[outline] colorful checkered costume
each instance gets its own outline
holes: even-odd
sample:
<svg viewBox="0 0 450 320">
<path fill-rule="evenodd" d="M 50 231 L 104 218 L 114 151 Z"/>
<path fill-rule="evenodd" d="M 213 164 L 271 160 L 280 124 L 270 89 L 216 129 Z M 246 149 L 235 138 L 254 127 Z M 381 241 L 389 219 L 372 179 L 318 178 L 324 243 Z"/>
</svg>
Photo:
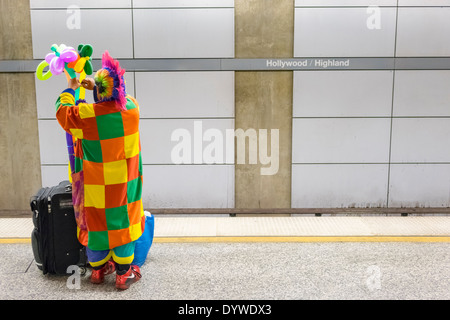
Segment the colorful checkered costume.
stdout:
<svg viewBox="0 0 450 320">
<path fill-rule="evenodd" d="M 75 146 L 75 164 L 74 173 L 83 173 L 84 200 L 83 204 L 87 230 L 79 230 L 79 241 L 92 250 L 105 250 L 112 249 L 136 240 L 141 236 L 145 226 L 145 217 L 141 198 L 143 181 L 142 172 L 141 147 L 139 133 L 139 107 L 137 101 L 130 96 L 126 96 L 125 104 L 120 104 L 115 100 L 105 101 L 105 99 L 93 104 L 83 103 L 75 105 L 74 90 L 66 89 L 59 97 L 56 103 L 57 112 L 56 117 L 62 128 L 77 139 Z"/>
</svg>

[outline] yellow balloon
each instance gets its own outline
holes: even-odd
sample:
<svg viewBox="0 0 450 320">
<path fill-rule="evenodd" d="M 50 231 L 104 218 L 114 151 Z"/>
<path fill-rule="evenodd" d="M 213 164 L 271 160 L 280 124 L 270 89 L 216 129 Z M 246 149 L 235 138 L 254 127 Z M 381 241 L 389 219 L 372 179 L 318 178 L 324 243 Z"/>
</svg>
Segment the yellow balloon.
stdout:
<svg viewBox="0 0 450 320">
<path fill-rule="evenodd" d="M 72 183 L 72 175 L 70 162 L 69 160 L 68 167 L 68 174 L 69 182 Z"/>
<path fill-rule="evenodd" d="M 84 100 L 85 98 L 85 88 L 81 86 L 79 88 L 79 99 Z M 79 80 L 80 84 L 82 81 L 82 80 L 86 78 L 86 74 L 84 70 L 83 70 L 80 75 Z"/>
<path fill-rule="evenodd" d="M 38 66 L 36 70 L 36 76 L 38 79 L 43 81 L 49 79 L 52 75 L 52 73 L 50 72 L 50 68 L 46 73 L 43 73 L 43 70 L 49 65 L 44 59 Z"/>
<path fill-rule="evenodd" d="M 83 71 L 86 61 L 86 59 L 82 57 L 76 62 L 76 63 L 73 69 L 74 69 L 75 72 L 80 73 Z"/>
</svg>

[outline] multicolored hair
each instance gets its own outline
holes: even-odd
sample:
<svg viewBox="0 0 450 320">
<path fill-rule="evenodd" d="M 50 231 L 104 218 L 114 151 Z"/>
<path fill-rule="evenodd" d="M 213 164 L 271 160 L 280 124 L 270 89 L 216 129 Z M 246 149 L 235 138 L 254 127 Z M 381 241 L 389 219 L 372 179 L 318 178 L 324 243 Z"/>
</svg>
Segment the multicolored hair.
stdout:
<svg viewBox="0 0 450 320">
<path fill-rule="evenodd" d="M 105 51 L 102 56 L 102 69 L 98 70 L 94 78 L 95 83 L 97 87 L 98 99 L 101 101 L 116 101 L 119 105 L 121 110 L 126 110 L 126 105 L 127 101 L 126 96 L 126 91 L 124 77 L 125 69 L 122 69 L 119 64 L 119 61 L 115 60 L 109 55 L 108 51 Z"/>
</svg>

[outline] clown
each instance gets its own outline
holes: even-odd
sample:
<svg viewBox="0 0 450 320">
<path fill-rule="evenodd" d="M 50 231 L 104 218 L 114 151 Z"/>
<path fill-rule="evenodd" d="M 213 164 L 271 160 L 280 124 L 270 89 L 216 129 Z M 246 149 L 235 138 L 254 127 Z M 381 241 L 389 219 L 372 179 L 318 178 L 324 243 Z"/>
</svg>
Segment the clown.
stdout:
<svg viewBox="0 0 450 320">
<path fill-rule="evenodd" d="M 134 256 L 135 242 L 141 235 L 145 226 L 145 217 L 141 198 L 142 190 L 142 170 L 141 149 L 139 133 L 139 105 L 134 98 L 126 94 L 124 76 L 125 70 L 105 51 L 102 57 L 102 69 L 98 70 L 94 79 L 90 78 L 83 79 L 81 83 L 75 78 L 68 80 L 68 88 L 62 92 L 56 103 L 56 118 L 63 129 L 74 137 L 75 159 L 72 177 L 73 191 L 73 200 L 78 229 L 78 239 L 86 248 L 88 259 L 93 269 L 91 277 L 91 283 L 102 283 L 105 275 L 116 272 L 116 289 L 128 289 L 130 285 L 141 278 L 139 267 L 131 264 Z M 89 104 L 82 100 L 75 102 L 75 92 L 80 86 L 89 90 L 93 90 L 95 103 Z"/>
</svg>

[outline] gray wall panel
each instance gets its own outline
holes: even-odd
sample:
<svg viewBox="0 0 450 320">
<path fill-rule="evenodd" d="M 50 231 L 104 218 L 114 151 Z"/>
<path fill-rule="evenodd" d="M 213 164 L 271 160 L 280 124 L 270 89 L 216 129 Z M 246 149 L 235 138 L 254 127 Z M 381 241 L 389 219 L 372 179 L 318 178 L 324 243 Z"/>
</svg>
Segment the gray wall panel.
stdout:
<svg viewBox="0 0 450 320">
<path fill-rule="evenodd" d="M 40 154 L 41 164 L 55 164 L 62 165 L 67 164 L 69 159 L 68 157 L 65 131 L 61 127 L 56 119 L 54 120 L 38 120 Z"/>
<path fill-rule="evenodd" d="M 136 72 L 136 97 L 141 107 L 141 117 L 148 118 L 200 118 L 234 117 L 234 72 Z"/>
<path fill-rule="evenodd" d="M 41 166 L 42 186 L 45 187 L 51 187 L 59 184 L 61 181 L 70 179 L 69 178 L 69 176 L 68 165 L 44 165 L 46 166 Z"/>
<path fill-rule="evenodd" d="M 234 208 L 234 165 L 191 165 L 187 166 L 161 165 L 144 165 L 143 170 L 144 174 L 143 195 L 142 199 L 145 208 Z"/>
<path fill-rule="evenodd" d="M 190 140 L 190 150 L 191 154 L 189 163 L 195 163 L 199 159 L 198 163 L 205 164 L 208 158 L 203 156 L 210 151 L 209 147 L 217 146 L 217 151 L 223 153 L 222 161 L 217 163 L 226 163 L 227 158 L 226 135 L 226 129 L 232 129 L 234 132 L 234 119 L 160 119 L 156 120 L 150 119 L 143 119 L 140 123 L 141 140 L 142 148 L 142 158 L 144 164 L 173 164 L 172 151 L 180 144 Z M 205 134 L 209 129 L 218 130 L 223 138 L 222 143 L 219 139 L 221 138 L 217 131 L 218 140 L 210 141 L 206 140 Z M 172 134 L 178 129 L 186 131 L 186 135 L 181 138 L 178 136 L 174 136 L 174 141 L 172 141 Z M 232 161 L 227 163 L 234 163 L 234 138 L 229 150 Z M 201 150 L 200 153 L 196 153 L 197 147 Z M 217 145 L 212 144 L 217 142 Z"/>
<path fill-rule="evenodd" d="M 390 180 L 389 205 L 393 207 L 450 207 L 450 164 L 392 164 L 390 170 Z"/>
<path fill-rule="evenodd" d="M 371 14 L 367 13 L 366 8 L 295 8 L 295 15 L 294 46 L 294 57 L 389 57 L 394 55 L 395 28 L 396 8 L 380 8 L 381 29 L 369 29 L 367 26 L 367 21 Z"/>
<path fill-rule="evenodd" d="M 450 118 L 394 118 L 392 128 L 392 149 L 391 162 L 450 162 L 450 149 L 447 144 L 450 140 Z"/>
<path fill-rule="evenodd" d="M 356 207 L 383 207 L 387 206 L 388 164 L 372 164 L 368 165 L 360 164 L 341 164 L 327 165 L 313 164 L 309 165 L 297 164 L 292 165 L 292 208 L 311 208 Z"/>
<path fill-rule="evenodd" d="M 398 0 L 398 6 L 450 6 L 450 0 Z"/>
<path fill-rule="evenodd" d="M 203 58 L 234 57 L 234 8 L 225 8 L 223 9 L 134 9 L 134 26 L 135 58 Z"/>
<path fill-rule="evenodd" d="M 222 7 L 220 8 L 227 7 L 234 7 L 234 0 L 133 0 L 133 8 L 174 8 L 191 7 L 189 8 L 198 7 Z"/>
<path fill-rule="evenodd" d="M 396 56 L 401 57 L 428 56 L 450 56 L 450 40 L 448 36 L 450 33 L 450 8 L 435 8 L 399 8 L 398 17 L 397 45 L 396 52 Z"/>
<path fill-rule="evenodd" d="M 450 78 L 450 70 L 423 70 L 419 71 L 409 70 L 407 71 L 396 71 L 395 80 L 394 106 L 393 112 L 394 116 L 450 116 L 450 92 L 449 88 Z"/>
<path fill-rule="evenodd" d="M 329 117 L 356 116 L 360 117 L 381 116 L 391 116 L 393 71 L 325 71 L 321 72 L 309 71 L 294 71 L 294 78 L 293 107 L 293 117 Z"/>
<path fill-rule="evenodd" d="M 81 9 L 80 12 L 79 28 L 72 28 L 71 19 L 71 14 L 66 12 L 66 10 L 31 10 L 32 32 L 33 54 L 33 59 L 43 59 L 51 50 L 52 44 L 64 44 L 68 46 L 76 47 L 81 43 L 87 43 L 92 45 L 94 50 L 93 58 L 100 58 L 104 51 L 108 50 L 111 55 L 115 58 L 133 58 L 132 37 L 131 9 Z"/>
<path fill-rule="evenodd" d="M 75 6 L 81 8 L 131 8 L 132 0 L 94 0 L 96 1 L 88 0 L 30 0 L 30 9 L 38 9 L 47 8 L 51 9 L 55 8 L 64 9 L 70 8 L 71 6 Z"/>
<path fill-rule="evenodd" d="M 348 6 L 397 6 L 397 0 L 295 0 L 295 7 L 315 7 L 317 6 L 322 7 L 326 7 L 333 6 L 331 7 Z"/>
<path fill-rule="evenodd" d="M 346 118 L 314 119 L 300 119 L 298 118 L 293 120 L 293 138 L 292 163 L 366 163 L 389 162 L 389 137 L 390 119 L 376 118 L 360 118 L 350 119 Z"/>
</svg>

